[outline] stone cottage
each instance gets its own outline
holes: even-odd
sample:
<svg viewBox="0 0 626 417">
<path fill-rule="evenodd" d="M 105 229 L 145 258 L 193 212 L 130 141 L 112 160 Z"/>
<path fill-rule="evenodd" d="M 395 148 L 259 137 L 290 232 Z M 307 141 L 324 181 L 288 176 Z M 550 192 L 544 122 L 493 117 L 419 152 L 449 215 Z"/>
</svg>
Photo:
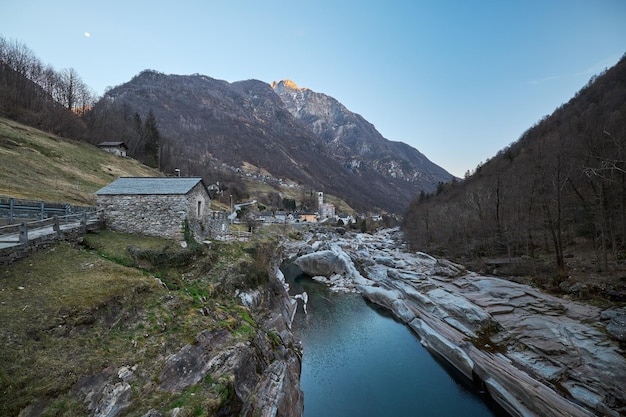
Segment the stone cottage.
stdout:
<svg viewBox="0 0 626 417">
<path fill-rule="evenodd" d="M 97 146 L 101 149 L 119 156 L 126 157 L 129 148 L 127 146 L 124 142 L 101 142 Z"/>
<path fill-rule="evenodd" d="M 102 188 L 96 192 L 98 209 L 103 210 L 106 227 L 111 230 L 126 232 L 179 240 L 184 240 L 184 225 L 186 220 L 195 239 L 199 241 L 205 239 L 209 234 L 208 220 L 210 208 L 210 199 L 207 188 L 200 177 L 123 177 Z"/>
</svg>

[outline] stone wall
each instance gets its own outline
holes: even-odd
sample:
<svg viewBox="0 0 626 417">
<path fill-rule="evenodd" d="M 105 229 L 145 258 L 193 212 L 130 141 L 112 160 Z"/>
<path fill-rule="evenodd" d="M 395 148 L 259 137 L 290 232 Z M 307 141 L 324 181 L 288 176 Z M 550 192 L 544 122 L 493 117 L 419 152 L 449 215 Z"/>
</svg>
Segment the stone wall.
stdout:
<svg viewBox="0 0 626 417">
<path fill-rule="evenodd" d="M 187 218 L 189 222 L 190 228 L 196 240 L 201 241 L 210 236 L 209 220 L 211 200 L 206 190 L 200 182 L 185 196 L 187 201 L 188 207 Z"/>
<path fill-rule="evenodd" d="M 199 183 L 187 195 L 98 195 L 98 208 L 104 210 L 104 219 L 107 229 L 129 233 L 134 233 L 178 240 L 183 240 L 183 225 L 186 218 L 189 222 L 190 228 L 196 240 L 203 240 L 209 235 L 209 229 L 206 223 L 210 205 L 210 199 L 207 193 Z"/>
</svg>

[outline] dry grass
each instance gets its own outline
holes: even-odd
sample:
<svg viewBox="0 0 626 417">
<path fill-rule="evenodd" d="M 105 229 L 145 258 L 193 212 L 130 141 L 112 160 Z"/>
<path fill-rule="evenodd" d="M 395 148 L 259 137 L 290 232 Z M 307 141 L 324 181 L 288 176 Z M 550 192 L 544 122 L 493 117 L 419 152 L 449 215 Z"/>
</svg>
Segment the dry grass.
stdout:
<svg viewBox="0 0 626 417">
<path fill-rule="evenodd" d="M 49 398 L 66 391 L 76 382 L 78 376 L 100 371 L 103 364 L 127 360 L 130 352 L 113 335 L 121 328 L 113 326 L 107 329 L 105 322 L 118 323 L 123 320 L 122 305 L 137 302 L 141 295 L 158 289 L 155 282 L 138 271 L 109 262 L 94 254 L 66 243 L 60 243 L 2 269 L 0 276 L 0 338 L 3 348 L 0 354 L 0 415 L 11 415 L 28 404 L 34 398 Z"/>
<path fill-rule="evenodd" d="M 83 245 L 58 243 L 7 266 L 0 266 L 0 410 L 0 416 L 16 416 L 29 408 L 44 416 L 75 416 L 88 414 L 80 396 L 73 390 L 82 377 L 98 374 L 104 370 L 137 365 L 136 379 L 132 382 L 133 404 L 120 415 L 141 415 L 151 408 L 165 412 L 175 407 L 183 407 L 183 414 L 210 415 L 230 396 L 232 381 L 230 375 L 208 375 L 205 380 L 179 395 L 153 389 L 166 357 L 193 341 L 200 331 L 227 328 L 233 333 L 233 343 L 250 340 L 259 329 L 247 310 L 232 293 L 232 288 L 246 282 L 248 269 L 255 265 L 252 255 L 255 243 L 215 244 L 211 251 L 186 253 L 176 242 L 148 237 L 103 231 L 84 236 Z M 93 192 L 120 176 L 153 176 L 159 173 L 130 159 L 116 157 L 87 144 L 70 141 L 0 118 L 0 195 L 80 205 L 94 204 Z M 165 289 L 156 278 L 169 285 Z"/>
<path fill-rule="evenodd" d="M 77 205 L 95 205 L 94 192 L 121 176 L 161 176 L 159 172 L 145 166 L 130 158 L 121 158 L 100 150 L 95 146 L 85 143 L 68 140 L 37 130 L 7 119 L 0 118 L 0 190 L 0 194 L 18 198 L 42 200 Z"/>
<path fill-rule="evenodd" d="M 233 343 L 250 340 L 259 329 L 250 313 L 226 287 L 242 285 L 231 280 L 248 280 L 245 267 L 254 267 L 253 253 L 258 252 L 257 242 L 227 244 L 219 243 L 209 252 L 197 255 L 193 263 L 178 270 L 178 287 L 167 289 L 159 285 L 154 276 L 166 277 L 168 266 L 141 268 L 128 253 L 128 246 L 165 253 L 184 250 L 168 240 L 104 231 L 84 236 L 85 245 L 59 243 L 0 269 L 0 412 L 2 416 L 17 416 L 26 406 L 44 408 L 44 415 L 65 416 L 86 415 L 85 407 L 72 388 L 82 377 L 97 374 L 108 368 L 138 365 L 137 379 L 133 382 L 134 402 L 122 415 L 139 415 L 152 407 L 166 412 L 177 404 L 206 415 L 225 400 L 224 392 L 228 391 L 227 375 L 208 375 L 206 379 L 181 395 L 152 389 L 144 390 L 157 380 L 165 358 L 189 343 L 193 343 L 199 331 L 226 328 L 233 333 Z"/>
</svg>

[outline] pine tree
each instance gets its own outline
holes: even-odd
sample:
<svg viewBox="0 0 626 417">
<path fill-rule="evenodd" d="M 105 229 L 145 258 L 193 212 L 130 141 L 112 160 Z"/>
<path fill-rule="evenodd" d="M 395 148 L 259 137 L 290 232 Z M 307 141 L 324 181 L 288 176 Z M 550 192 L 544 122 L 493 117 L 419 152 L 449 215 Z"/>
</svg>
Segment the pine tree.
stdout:
<svg viewBox="0 0 626 417">
<path fill-rule="evenodd" d="M 144 163 L 149 166 L 157 168 L 159 167 L 159 160 L 160 134 L 157 125 L 156 119 L 151 109 L 145 120 L 143 132 L 145 140 L 144 145 Z"/>
</svg>

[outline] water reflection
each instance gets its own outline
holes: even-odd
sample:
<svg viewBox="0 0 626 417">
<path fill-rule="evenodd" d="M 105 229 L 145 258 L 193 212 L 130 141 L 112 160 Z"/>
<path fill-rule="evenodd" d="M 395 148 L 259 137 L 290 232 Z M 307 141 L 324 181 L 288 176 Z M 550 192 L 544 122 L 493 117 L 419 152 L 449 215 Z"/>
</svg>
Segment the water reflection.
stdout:
<svg viewBox="0 0 626 417">
<path fill-rule="evenodd" d="M 507 416 L 504 412 L 475 390 L 467 380 L 450 368 L 439 363 L 429 352 L 424 349 L 408 327 L 396 321 L 387 313 L 365 302 L 361 296 L 354 294 L 338 294 L 329 292 L 325 287 L 304 276 L 293 276 L 293 271 L 287 268 L 284 272 L 290 283 L 292 294 L 306 291 L 309 295 L 308 314 L 304 314 L 301 305 L 296 316 L 293 328 L 297 338 L 302 340 L 304 351 L 301 380 L 304 397 L 304 417 L 343 416 L 478 416 Z"/>
</svg>

